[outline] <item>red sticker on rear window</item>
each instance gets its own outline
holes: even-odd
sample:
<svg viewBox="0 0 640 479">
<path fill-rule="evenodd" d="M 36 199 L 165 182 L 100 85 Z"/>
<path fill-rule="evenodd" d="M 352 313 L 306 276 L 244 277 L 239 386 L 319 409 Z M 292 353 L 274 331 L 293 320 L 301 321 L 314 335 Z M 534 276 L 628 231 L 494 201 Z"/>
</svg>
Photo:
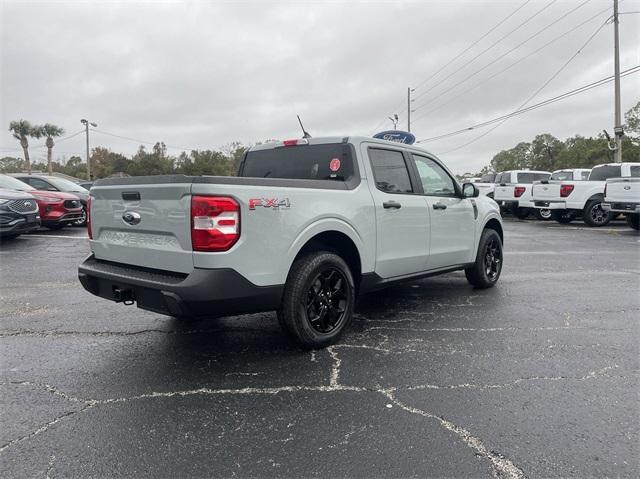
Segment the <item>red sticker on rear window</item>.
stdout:
<svg viewBox="0 0 640 479">
<path fill-rule="evenodd" d="M 340 160 L 337 158 L 333 158 L 330 162 L 330 163 L 329 167 L 331 171 L 335 172 L 339 170 L 341 165 Z"/>
</svg>

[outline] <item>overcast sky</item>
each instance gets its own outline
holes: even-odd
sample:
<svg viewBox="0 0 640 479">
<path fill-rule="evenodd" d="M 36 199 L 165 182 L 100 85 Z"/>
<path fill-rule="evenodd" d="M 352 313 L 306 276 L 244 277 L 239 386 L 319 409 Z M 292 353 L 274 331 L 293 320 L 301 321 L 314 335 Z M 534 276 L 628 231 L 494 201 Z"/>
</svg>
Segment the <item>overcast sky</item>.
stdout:
<svg viewBox="0 0 640 479">
<path fill-rule="evenodd" d="M 164 141 L 173 155 L 184 149 L 217 148 L 236 139 L 246 144 L 271 138 L 281 139 L 300 136 L 295 114 L 299 113 L 311 135 L 367 135 L 393 126 L 385 117 L 398 112 L 401 128 L 406 128 L 406 90 L 416 87 L 412 128 L 419 140 L 454 131 L 511 112 L 524 103 L 566 63 L 611 14 L 612 0 L 545 0 L 406 2 L 211 2 L 207 1 L 145 2 L 129 1 L 109 2 L 0 0 L 1 95 L 0 100 L 0 155 L 22 156 L 18 144 L 7 131 L 10 120 L 26 119 L 34 123 L 52 122 L 65 128 L 67 136 L 81 130 L 80 118 L 98 122 L 98 130 L 91 133 L 91 144 L 130 154 L 141 144 L 102 133 L 106 132 L 148 142 Z M 423 144 L 459 173 L 478 170 L 498 152 L 545 131 L 563 139 L 574 134 L 591 135 L 613 127 L 613 83 L 511 119 L 470 145 L 450 152 L 488 130 L 484 129 Z M 605 25 L 584 49 L 531 101 L 530 105 L 613 74 L 613 24 Z M 640 64 L 640 14 L 621 15 L 621 70 Z M 640 99 L 640 73 L 622 79 L 622 107 L 625 112 Z M 54 157 L 85 156 L 83 134 L 56 144 Z M 512 16 L 433 78 L 433 74 L 513 12 Z M 640 0 L 621 0 L 620 12 L 640 12 Z M 32 140 L 34 159 L 47 158 L 42 140 Z M 595 16 L 592 20 L 532 55 L 545 44 Z M 509 53 L 513 48 L 558 19 L 557 23 Z M 495 75 L 517 61 L 515 67 Z"/>
</svg>

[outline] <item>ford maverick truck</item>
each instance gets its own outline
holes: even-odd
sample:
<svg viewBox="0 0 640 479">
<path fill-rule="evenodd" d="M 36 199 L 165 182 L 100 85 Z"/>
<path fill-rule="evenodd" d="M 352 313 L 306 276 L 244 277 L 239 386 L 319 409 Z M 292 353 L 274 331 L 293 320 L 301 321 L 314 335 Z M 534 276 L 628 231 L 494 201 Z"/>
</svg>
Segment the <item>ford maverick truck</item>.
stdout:
<svg viewBox="0 0 640 479">
<path fill-rule="evenodd" d="M 206 317 L 275 310 L 283 330 L 303 348 L 318 348 L 334 343 L 351 320 L 357 295 L 400 282 L 463 269 L 470 284 L 480 289 L 496 285 L 503 265 L 503 228 L 498 206 L 469 183 L 461 185 L 437 157 L 417 147 L 364 137 L 333 137 L 286 140 L 252 147 L 245 154 L 236 177 L 213 177 L 165 176 L 100 179 L 91 187 L 88 226 L 91 254 L 79 267 L 79 279 L 86 290 L 97 296 L 179 318 Z"/>
</svg>

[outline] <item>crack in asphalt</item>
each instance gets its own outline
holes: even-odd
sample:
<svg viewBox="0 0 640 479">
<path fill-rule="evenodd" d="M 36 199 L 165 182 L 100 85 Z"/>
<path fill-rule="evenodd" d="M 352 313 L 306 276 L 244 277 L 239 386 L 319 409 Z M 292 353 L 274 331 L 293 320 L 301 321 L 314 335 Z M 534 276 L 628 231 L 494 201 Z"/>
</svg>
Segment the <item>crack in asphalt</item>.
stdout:
<svg viewBox="0 0 640 479">
<path fill-rule="evenodd" d="M 404 411 L 437 421 L 443 427 L 458 437 L 465 445 L 474 450 L 476 455 L 487 460 L 491 466 L 493 475 L 498 478 L 525 479 L 526 477 L 523 471 L 501 453 L 488 449 L 481 439 L 473 435 L 467 430 L 438 415 L 413 407 L 402 402 L 394 395 L 399 391 L 409 391 L 433 389 L 493 389 L 510 387 L 526 382 L 534 381 L 585 380 L 606 376 L 607 372 L 619 368 L 617 364 L 592 371 L 580 377 L 550 377 L 540 376 L 516 379 L 508 383 L 479 385 L 475 384 L 443 385 L 428 384 L 399 388 L 395 387 L 387 388 L 378 387 L 374 388 L 344 385 L 339 382 L 342 361 L 336 350 L 340 348 L 361 347 L 360 345 L 339 344 L 325 348 L 332 360 L 328 386 L 312 386 L 296 385 L 273 387 L 225 388 L 221 389 L 202 388 L 180 391 L 152 392 L 132 396 L 101 399 L 88 399 L 70 395 L 49 384 L 39 384 L 28 381 L 12 381 L 0 383 L 0 385 L 21 385 L 39 387 L 54 395 L 72 403 L 79 403 L 83 405 L 80 409 L 62 414 L 26 435 L 8 442 L 0 446 L 0 453 L 14 445 L 30 439 L 45 432 L 60 422 L 97 406 L 130 402 L 139 400 L 204 395 L 273 395 L 285 392 L 320 392 L 324 393 L 341 392 L 372 392 L 380 394 Z M 52 464 L 50 460 L 47 476 L 52 468 Z"/>
</svg>

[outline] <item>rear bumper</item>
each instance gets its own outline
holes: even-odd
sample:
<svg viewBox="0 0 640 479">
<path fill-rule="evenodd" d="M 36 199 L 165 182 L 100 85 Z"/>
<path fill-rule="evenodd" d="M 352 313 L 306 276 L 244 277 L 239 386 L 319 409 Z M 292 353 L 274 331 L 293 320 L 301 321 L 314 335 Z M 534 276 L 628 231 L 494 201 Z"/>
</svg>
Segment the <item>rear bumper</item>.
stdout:
<svg viewBox="0 0 640 479">
<path fill-rule="evenodd" d="M 627 213 L 640 213 L 640 203 L 630 202 L 603 202 L 601 205 L 604 210 L 607 211 Z"/>
<path fill-rule="evenodd" d="M 544 201 L 537 200 L 533 201 L 533 208 L 543 209 L 558 210 L 566 210 L 567 206 L 565 201 Z"/>
<path fill-rule="evenodd" d="M 256 286 L 236 271 L 231 269 L 194 269 L 189 275 L 101 261 L 90 255 L 79 267 L 78 274 L 80 282 L 87 291 L 95 295 L 112 301 L 121 302 L 126 298 L 136 302 L 140 308 L 172 316 L 218 316 L 275 310 L 279 307 L 284 285 L 270 286 Z"/>
</svg>

